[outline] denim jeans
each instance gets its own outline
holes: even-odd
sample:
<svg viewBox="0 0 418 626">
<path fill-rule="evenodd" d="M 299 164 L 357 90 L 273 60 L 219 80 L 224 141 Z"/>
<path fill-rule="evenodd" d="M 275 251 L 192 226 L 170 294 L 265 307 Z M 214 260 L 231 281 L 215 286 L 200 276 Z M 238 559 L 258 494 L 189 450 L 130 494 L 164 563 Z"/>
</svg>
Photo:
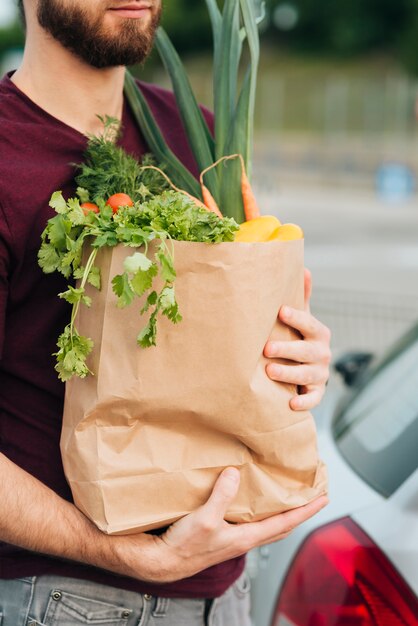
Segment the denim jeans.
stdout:
<svg viewBox="0 0 418 626">
<path fill-rule="evenodd" d="M 42 576 L 10 580 L 0 580 L 0 626 L 80 626 L 84 625 L 105 626 L 251 626 L 249 611 L 249 583 L 245 572 L 227 591 L 223 596 L 212 601 L 201 599 L 176 599 L 149 596 L 72 578 Z"/>
</svg>

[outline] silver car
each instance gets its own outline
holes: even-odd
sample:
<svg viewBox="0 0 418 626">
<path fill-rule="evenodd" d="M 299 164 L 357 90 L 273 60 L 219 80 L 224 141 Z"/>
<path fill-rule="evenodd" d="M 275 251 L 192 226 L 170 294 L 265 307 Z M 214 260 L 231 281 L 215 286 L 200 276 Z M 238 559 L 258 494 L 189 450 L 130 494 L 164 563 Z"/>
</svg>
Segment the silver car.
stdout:
<svg viewBox="0 0 418 626">
<path fill-rule="evenodd" d="M 346 381 L 346 385 L 333 383 L 320 410 L 316 414 L 320 453 L 328 467 L 330 483 L 330 505 L 283 541 L 257 550 L 249 555 L 248 570 L 252 581 L 253 626 L 418 626 L 418 324 L 378 362 L 367 365 L 368 355 L 351 355 L 340 360 L 337 366 Z"/>
</svg>

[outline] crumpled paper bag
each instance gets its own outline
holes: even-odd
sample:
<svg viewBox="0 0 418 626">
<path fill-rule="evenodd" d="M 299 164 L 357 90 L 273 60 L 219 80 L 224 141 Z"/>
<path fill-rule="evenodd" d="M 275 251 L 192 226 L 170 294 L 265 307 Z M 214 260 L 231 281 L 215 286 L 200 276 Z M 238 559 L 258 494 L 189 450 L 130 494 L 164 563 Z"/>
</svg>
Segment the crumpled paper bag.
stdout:
<svg viewBox="0 0 418 626">
<path fill-rule="evenodd" d="M 327 490 L 325 467 L 318 457 L 314 419 L 309 412 L 292 412 L 288 403 L 296 388 L 269 380 L 265 370 L 268 360 L 262 354 L 268 338 L 295 340 L 298 335 L 276 319 L 282 304 L 303 308 L 303 240 L 286 242 L 205 244 L 173 241 L 177 277 L 174 285 L 183 321 L 175 326 L 164 317 L 158 320 L 157 346 L 142 350 L 135 340 L 145 321 L 139 316 L 140 302 L 120 310 L 110 284 L 113 276 L 122 272 L 124 258 L 134 251 L 121 245 L 100 250 L 97 261 L 102 273 L 102 291 L 91 288 L 92 308 L 81 307 L 76 323 L 79 332 L 92 338 L 95 345 L 89 364 L 95 375 L 82 379 L 74 378 L 67 383 L 61 444 L 64 468 L 76 504 L 104 533 L 123 534 L 165 527 L 205 503 L 221 470 L 233 465 L 241 471 L 240 489 L 225 518 L 231 522 L 255 521 L 307 503 Z"/>
</svg>

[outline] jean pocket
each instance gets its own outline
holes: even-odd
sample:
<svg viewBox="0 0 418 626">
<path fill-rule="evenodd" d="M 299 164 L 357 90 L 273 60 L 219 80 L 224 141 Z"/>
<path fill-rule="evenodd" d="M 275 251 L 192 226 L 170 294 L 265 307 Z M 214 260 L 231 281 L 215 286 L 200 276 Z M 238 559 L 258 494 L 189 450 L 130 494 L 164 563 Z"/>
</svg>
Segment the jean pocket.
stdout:
<svg viewBox="0 0 418 626">
<path fill-rule="evenodd" d="M 55 589 L 51 591 L 43 623 L 43 626 L 78 626 L 82 625 L 99 626 L 126 626 L 127 623 L 132 613 L 130 609 L 83 596 L 72 594 L 59 589 Z"/>
</svg>

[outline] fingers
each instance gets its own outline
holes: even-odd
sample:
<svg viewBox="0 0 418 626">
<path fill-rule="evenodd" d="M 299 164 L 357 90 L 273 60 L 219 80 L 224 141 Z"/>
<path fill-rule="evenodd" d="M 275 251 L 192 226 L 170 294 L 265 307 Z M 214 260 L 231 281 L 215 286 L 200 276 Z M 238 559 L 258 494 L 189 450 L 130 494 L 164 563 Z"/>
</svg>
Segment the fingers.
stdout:
<svg viewBox="0 0 418 626">
<path fill-rule="evenodd" d="M 266 366 L 267 375 L 274 381 L 295 385 L 298 389 L 298 394 L 291 399 L 289 404 L 292 410 L 299 411 L 311 410 L 319 405 L 324 395 L 328 378 L 330 373 L 329 368 L 329 361 L 305 365 L 286 365 L 270 363 Z"/>
<path fill-rule="evenodd" d="M 329 345 L 324 342 L 316 341 L 297 340 L 291 341 L 270 341 L 267 345 L 264 353 L 268 358 L 283 359 L 293 361 L 297 363 L 313 363 L 322 361 L 326 362 L 330 360 L 331 356 Z"/>
<path fill-rule="evenodd" d="M 282 364 L 270 363 L 266 367 L 267 375 L 273 380 L 284 383 L 292 384 L 300 387 L 304 386 L 308 387 L 317 384 L 322 384 L 326 381 L 329 374 L 329 369 L 327 365 L 322 363 L 286 365 Z"/>
<path fill-rule="evenodd" d="M 327 496 L 321 496 L 304 506 L 282 513 L 259 522 L 254 522 L 250 524 L 243 524 L 238 526 L 237 532 L 241 533 L 243 543 L 247 542 L 246 549 L 251 549 L 255 547 L 267 544 L 284 538 L 290 534 L 295 528 L 315 515 L 328 504 L 328 500 Z"/>
<path fill-rule="evenodd" d="M 293 397 L 290 401 L 290 408 L 295 411 L 309 411 L 313 409 L 320 404 L 324 395 L 325 391 L 325 386 L 321 384 L 321 385 L 304 388 L 301 390 L 300 394 Z"/>
<path fill-rule="evenodd" d="M 309 312 L 296 310 L 286 306 L 281 309 L 279 315 L 280 319 L 300 332 L 303 336 L 303 340 L 287 341 L 271 341 L 267 343 L 264 353 L 266 357 L 273 359 L 281 359 L 281 363 L 275 362 L 269 363 L 266 368 L 267 374 L 274 381 L 295 385 L 299 388 L 299 395 L 291 399 L 290 405 L 293 410 L 310 410 L 319 404 L 324 394 L 326 382 L 328 381 L 330 373 L 329 367 L 331 362 L 330 337 L 330 330 L 315 318 Z"/>
<path fill-rule="evenodd" d="M 223 521 L 226 514 L 227 510 L 237 494 L 240 482 L 240 473 L 236 468 L 232 467 L 225 469 L 220 475 L 216 482 L 212 492 L 206 503 L 200 508 L 199 512 L 206 520 L 210 525 L 214 525 L 218 522 Z"/>
<path fill-rule="evenodd" d="M 307 311 L 303 311 L 287 306 L 282 306 L 279 312 L 279 319 L 289 326 L 299 331 L 304 338 L 307 339 L 323 340 L 329 343 L 330 339 L 330 332 L 328 328 Z"/>
</svg>

